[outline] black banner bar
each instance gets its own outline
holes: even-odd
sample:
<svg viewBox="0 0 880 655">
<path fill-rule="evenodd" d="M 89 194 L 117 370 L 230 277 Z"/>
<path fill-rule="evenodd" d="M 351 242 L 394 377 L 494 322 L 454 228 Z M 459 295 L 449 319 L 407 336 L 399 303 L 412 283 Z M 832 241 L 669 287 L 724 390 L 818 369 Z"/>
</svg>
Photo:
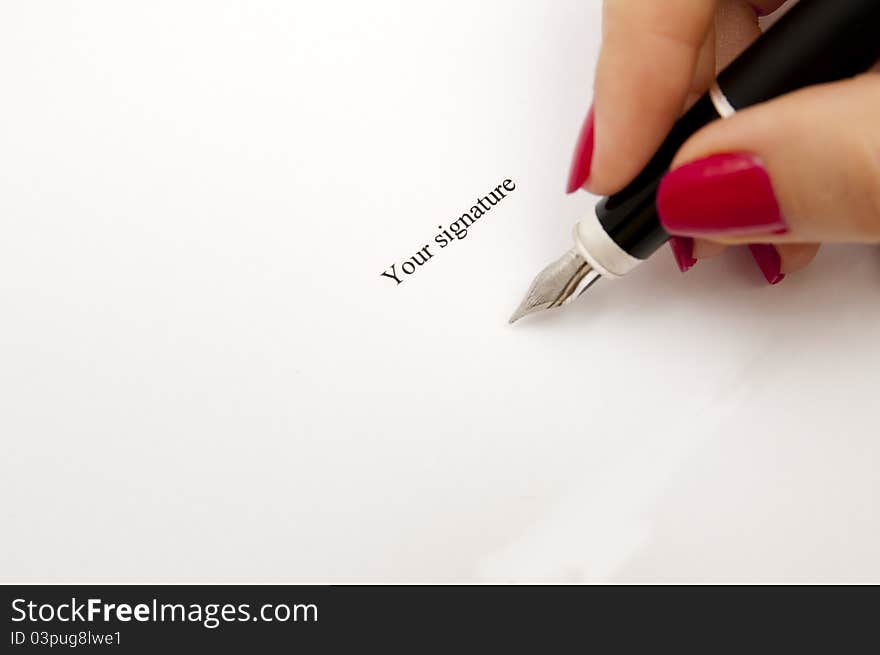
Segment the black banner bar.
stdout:
<svg viewBox="0 0 880 655">
<path fill-rule="evenodd" d="M 453 653 L 529 647 L 541 653 L 612 647 L 614 651 L 648 647 L 695 647 L 703 653 L 734 646 L 747 652 L 773 647 L 787 652 L 798 643 L 839 652 L 848 644 L 876 647 L 880 597 L 879 587 L 623 586 L 104 586 L 73 585 L 69 586 L 0 586 L 6 621 L 0 652 L 19 653 L 73 650 L 113 653 L 210 652 L 357 652 L 419 652 L 441 648 Z"/>
</svg>

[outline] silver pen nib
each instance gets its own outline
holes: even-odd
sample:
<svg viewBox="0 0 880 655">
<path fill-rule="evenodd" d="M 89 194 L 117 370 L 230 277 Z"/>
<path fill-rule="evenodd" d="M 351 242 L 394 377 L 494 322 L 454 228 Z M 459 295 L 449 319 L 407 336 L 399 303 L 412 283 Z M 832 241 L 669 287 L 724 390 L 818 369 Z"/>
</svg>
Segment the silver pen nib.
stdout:
<svg viewBox="0 0 880 655">
<path fill-rule="evenodd" d="M 511 324 L 529 314 L 564 305 L 576 298 L 600 278 L 600 274 L 592 269 L 575 248 L 565 253 L 562 257 L 548 265 L 536 276 L 524 298 L 509 320 Z"/>
</svg>

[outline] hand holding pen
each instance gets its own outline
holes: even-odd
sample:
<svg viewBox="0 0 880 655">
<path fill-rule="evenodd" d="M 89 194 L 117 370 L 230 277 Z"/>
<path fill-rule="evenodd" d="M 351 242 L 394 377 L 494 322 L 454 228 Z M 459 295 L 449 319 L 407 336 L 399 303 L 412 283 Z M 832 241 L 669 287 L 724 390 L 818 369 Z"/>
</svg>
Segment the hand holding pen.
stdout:
<svg viewBox="0 0 880 655">
<path fill-rule="evenodd" d="M 571 193 L 581 188 L 605 197 L 596 208 L 596 218 L 584 218 L 575 228 L 575 247 L 540 273 L 512 319 L 569 302 L 601 277 L 622 277 L 668 240 L 682 273 L 701 259 L 717 255 L 729 245 L 747 244 L 770 285 L 810 263 L 823 242 L 880 242 L 880 76 L 876 62 L 880 56 L 880 0 L 802 0 L 762 36 L 757 19 L 780 8 L 784 0 L 668 0 L 660 3 L 637 0 L 604 0 L 603 39 L 595 80 L 594 99 L 575 148 L 567 189 Z"/>
<path fill-rule="evenodd" d="M 729 243 L 773 243 L 754 249 L 756 260 L 770 283 L 778 282 L 784 274 L 804 267 L 816 254 L 819 242 L 847 241 L 880 242 L 880 74 L 867 75 L 804 89 L 738 112 L 728 120 L 713 122 L 692 136 L 678 153 L 658 192 L 660 220 L 670 233 L 680 235 L 670 241 L 683 272 L 699 259 L 716 255 Z M 647 2 L 640 0 L 606 0 L 604 15 L 604 39 L 596 76 L 594 120 L 588 120 L 572 165 L 569 192 L 581 187 L 604 196 L 620 190 L 646 164 L 688 102 L 692 102 L 710 86 L 716 74 L 760 34 L 756 15 L 770 13 L 784 3 L 780 0 L 754 2 L 698 0 Z M 876 38 L 880 41 L 880 25 L 876 25 Z"/>
</svg>

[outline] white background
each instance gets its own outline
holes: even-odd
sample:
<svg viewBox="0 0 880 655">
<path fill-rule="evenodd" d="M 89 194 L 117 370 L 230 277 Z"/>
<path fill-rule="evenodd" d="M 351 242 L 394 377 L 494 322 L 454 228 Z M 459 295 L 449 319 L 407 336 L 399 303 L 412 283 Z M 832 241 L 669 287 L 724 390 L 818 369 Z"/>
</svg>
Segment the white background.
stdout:
<svg viewBox="0 0 880 655">
<path fill-rule="evenodd" d="M 874 248 L 828 248 L 810 269 L 768 289 L 747 253 L 736 252 L 679 275 L 666 248 L 624 281 L 598 284 L 575 307 L 510 327 L 505 322 L 536 271 L 570 245 L 570 227 L 596 200 L 562 193 L 573 143 L 589 102 L 600 27 L 598 2 L 279 2 L 272 1 L 4 2 L 0 19 L 0 580 L 8 581 L 880 581 L 880 438 L 878 428 L 880 341 L 880 257 Z M 378 274 L 411 255 L 504 178 L 514 179 L 517 191 L 399 287 Z"/>
</svg>

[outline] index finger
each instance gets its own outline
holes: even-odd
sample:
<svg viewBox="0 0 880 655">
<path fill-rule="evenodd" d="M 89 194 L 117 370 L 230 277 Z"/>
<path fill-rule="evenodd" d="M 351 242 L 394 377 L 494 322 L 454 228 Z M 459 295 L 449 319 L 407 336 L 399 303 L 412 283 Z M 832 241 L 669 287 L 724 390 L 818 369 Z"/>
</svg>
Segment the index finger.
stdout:
<svg viewBox="0 0 880 655">
<path fill-rule="evenodd" d="M 701 49 L 711 31 L 716 7 L 716 0 L 665 0 L 661 2 L 638 0 L 605 0 L 603 18 L 603 40 L 595 79 L 594 114 L 594 147 L 588 185 L 590 191 L 603 195 L 617 191 L 638 173 L 658 147 L 681 112 L 691 88 Z"/>
</svg>

